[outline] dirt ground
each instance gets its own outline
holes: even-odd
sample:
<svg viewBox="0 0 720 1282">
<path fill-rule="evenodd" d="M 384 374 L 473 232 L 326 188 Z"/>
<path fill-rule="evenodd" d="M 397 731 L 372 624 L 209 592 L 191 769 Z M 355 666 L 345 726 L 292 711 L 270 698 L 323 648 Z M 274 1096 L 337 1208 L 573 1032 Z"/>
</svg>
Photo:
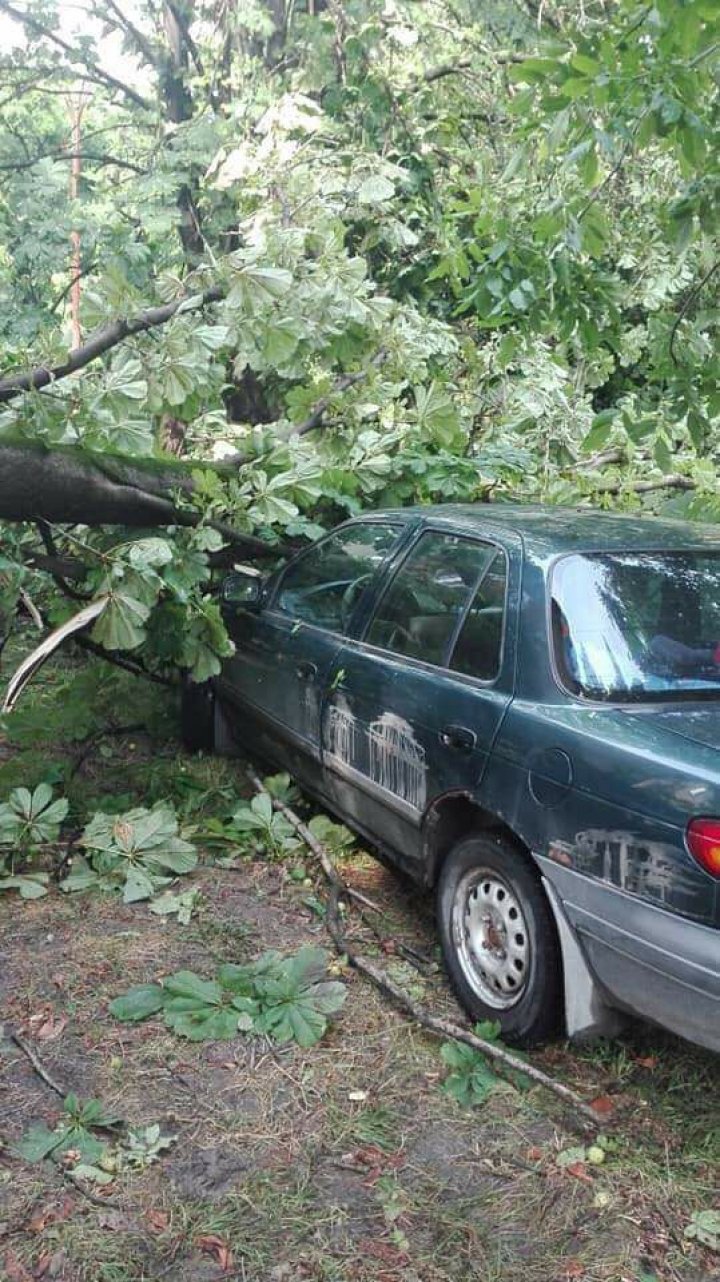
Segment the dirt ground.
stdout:
<svg viewBox="0 0 720 1282">
<path fill-rule="evenodd" d="M 557 1101 L 541 1089 L 521 1090 L 501 1079 L 481 1107 L 462 1107 L 441 1088 L 447 1074 L 439 1041 L 402 1015 L 366 980 L 339 965 L 349 996 L 322 1042 L 307 1050 L 241 1034 L 227 1042 L 190 1043 L 174 1036 L 157 1017 L 137 1025 L 119 1023 L 108 1011 L 109 1001 L 130 987 L 186 967 L 208 976 L 221 961 L 249 961 L 270 947 L 292 952 L 305 943 L 332 949 L 319 910 L 325 888 L 319 875 L 312 888 L 297 882 L 283 863 L 244 858 L 225 868 L 208 859 L 182 883 L 201 890 L 200 907 L 186 927 L 97 892 L 66 897 L 55 886 L 45 899 L 23 903 L 8 893 L 0 902 L 2 1040 L 0 1044 L 0 1279 L 15 1282 L 44 1278 L 81 1282 L 209 1282 L 229 1278 L 250 1282 L 570 1282 L 689 1282 L 720 1277 L 719 1258 L 685 1235 L 694 1212 L 718 1207 L 720 1128 L 717 1098 L 717 1059 L 642 1026 L 615 1042 L 582 1048 L 559 1045 L 534 1053 L 533 1060 L 600 1105 L 609 1142 L 602 1166 L 570 1162 L 559 1155 L 584 1142 Z M 97 1099 L 131 1126 L 156 1124 L 174 1141 L 153 1166 L 80 1191 L 51 1160 L 29 1164 L 12 1147 L 31 1125 L 57 1121 L 62 1102 L 11 1038 L 23 1037 L 64 1090 Z M 350 935 L 432 1011 L 461 1019 L 438 963 L 431 902 L 360 850 L 343 858 L 343 875 L 382 907 L 372 931 L 351 911 Z M 93 751 L 72 774 L 71 798 L 117 794 L 155 799 L 173 785 L 178 809 L 202 788 L 226 797 L 247 791 L 240 765 L 184 757 L 172 741 L 159 749 L 111 741 L 104 755 Z"/>
</svg>

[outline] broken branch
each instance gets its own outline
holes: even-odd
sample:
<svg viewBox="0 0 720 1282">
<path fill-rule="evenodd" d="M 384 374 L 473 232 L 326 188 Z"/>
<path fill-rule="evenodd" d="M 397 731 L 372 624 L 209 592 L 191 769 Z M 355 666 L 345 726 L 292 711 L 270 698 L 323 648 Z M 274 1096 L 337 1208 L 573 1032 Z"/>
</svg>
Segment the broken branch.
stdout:
<svg viewBox="0 0 720 1282">
<path fill-rule="evenodd" d="M 435 1016 L 412 998 L 383 971 L 350 947 L 340 924 L 339 902 L 342 897 L 352 897 L 352 893 L 334 866 L 325 847 L 287 804 L 271 797 L 272 806 L 285 816 L 308 847 L 317 858 L 331 886 L 327 911 L 327 925 L 338 951 L 347 956 L 352 966 L 372 980 L 375 985 L 390 996 L 396 1004 L 430 1032 L 464 1043 L 509 1070 L 523 1074 L 558 1097 L 575 1112 L 581 1115 L 585 1124 L 598 1130 L 598 1118 L 589 1105 L 574 1091 L 505 1048 L 484 1039 L 455 1023 Z M 270 796 L 256 773 L 252 769 L 247 773 L 256 790 Z"/>
</svg>

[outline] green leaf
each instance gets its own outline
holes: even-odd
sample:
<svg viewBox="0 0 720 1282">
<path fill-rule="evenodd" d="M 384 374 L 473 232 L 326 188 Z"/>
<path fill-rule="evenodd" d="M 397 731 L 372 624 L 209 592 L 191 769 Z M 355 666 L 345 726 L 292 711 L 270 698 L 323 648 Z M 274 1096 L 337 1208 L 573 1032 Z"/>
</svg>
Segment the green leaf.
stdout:
<svg viewBox="0 0 720 1282">
<path fill-rule="evenodd" d="M 138 1022 L 161 1010 L 165 999 L 164 989 L 159 984 L 143 984 L 130 989 L 127 993 L 113 1000 L 109 1005 L 109 1010 L 112 1015 L 123 1022 Z"/>
<path fill-rule="evenodd" d="M 293 282 L 292 274 L 285 269 L 277 267 L 263 267 L 253 263 L 244 263 L 234 275 L 232 286 L 228 295 L 228 303 L 232 306 L 236 306 L 251 315 L 261 308 L 284 296 L 291 289 Z"/>
<path fill-rule="evenodd" d="M 111 595 L 105 608 L 96 621 L 92 633 L 92 639 L 109 650 L 131 650 L 137 648 L 145 640 L 145 626 L 150 612 L 148 606 L 140 601 L 116 590 Z"/>
<path fill-rule="evenodd" d="M 222 1005 L 223 995 L 221 988 L 216 982 L 203 979 L 191 971 L 182 970 L 168 977 L 164 982 L 164 990 L 172 997 L 191 999 L 199 1004 L 212 1005 Z"/>
<path fill-rule="evenodd" d="M 129 555 L 129 561 L 136 569 L 143 570 L 150 568 L 154 568 L 168 564 L 173 558 L 173 551 L 171 545 L 164 539 L 152 537 L 136 541 L 130 546 Z"/>
<path fill-rule="evenodd" d="M 167 1004 L 165 1011 L 165 1022 L 178 1035 L 193 1041 L 218 1040 L 229 1040 L 237 1034 L 241 1015 L 231 1006 L 219 1008 L 204 1006 L 191 1010 L 178 1010 Z"/>
<path fill-rule="evenodd" d="M 156 889 L 155 881 L 143 868 L 135 864 L 131 864 L 128 869 L 123 894 L 123 903 L 133 903 L 152 898 Z"/>
<path fill-rule="evenodd" d="M 28 1161 L 33 1163 L 44 1159 L 58 1147 L 63 1138 L 63 1132 L 51 1131 L 44 1125 L 33 1125 L 15 1146 L 15 1152 Z"/>
<path fill-rule="evenodd" d="M 691 1217 L 689 1225 L 685 1228 L 685 1236 L 694 1239 L 715 1252 L 720 1252 L 720 1210 L 709 1209 L 694 1212 Z"/>
<path fill-rule="evenodd" d="M 360 204 L 373 205 L 381 204 L 392 198 L 395 193 L 394 184 L 382 175 L 372 175 L 363 181 L 357 192 L 357 199 Z"/>
<path fill-rule="evenodd" d="M 588 1152 L 584 1146 L 572 1146 L 559 1152 L 556 1159 L 557 1165 L 563 1169 L 578 1163 L 585 1163 Z"/>
<path fill-rule="evenodd" d="M 582 73 L 583 76 L 596 77 L 600 72 L 600 64 L 594 59 L 582 53 L 576 53 L 570 60 L 570 64 L 573 69 Z"/>
<path fill-rule="evenodd" d="M 27 873 L 4 876 L 0 876 L 0 892 L 6 890 L 17 889 L 22 900 L 32 900 L 45 896 L 48 892 L 49 877 L 47 873 Z"/>
<path fill-rule="evenodd" d="M 605 410 L 596 415 L 590 430 L 582 441 L 582 450 L 589 453 L 602 449 L 608 442 L 612 435 L 616 414 L 615 410 Z"/>
</svg>

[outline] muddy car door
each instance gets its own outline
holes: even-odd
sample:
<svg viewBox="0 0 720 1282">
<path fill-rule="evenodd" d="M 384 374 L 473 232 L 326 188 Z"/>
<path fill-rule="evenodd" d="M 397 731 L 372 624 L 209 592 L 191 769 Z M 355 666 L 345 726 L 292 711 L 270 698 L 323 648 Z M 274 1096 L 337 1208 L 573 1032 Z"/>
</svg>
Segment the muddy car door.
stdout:
<svg viewBox="0 0 720 1282">
<path fill-rule="evenodd" d="M 334 660 L 323 712 L 323 767 L 326 791 L 348 820 L 406 858 L 415 859 L 420 855 L 420 827 L 428 806 L 442 793 L 472 791 L 480 781 L 489 752 L 511 697 L 514 665 L 514 628 L 519 578 L 519 557 L 495 542 L 427 528 L 416 539 L 377 604 L 362 639 L 347 641 Z"/>
<path fill-rule="evenodd" d="M 320 788 L 320 715 L 322 695 L 332 661 L 341 648 L 345 634 L 369 584 L 402 533 L 402 525 L 386 520 L 348 524 L 314 545 L 291 562 L 277 579 L 261 612 L 232 631 L 237 653 L 223 668 L 223 694 L 250 716 L 257 749 L 314 789 Z"/>
</svg>

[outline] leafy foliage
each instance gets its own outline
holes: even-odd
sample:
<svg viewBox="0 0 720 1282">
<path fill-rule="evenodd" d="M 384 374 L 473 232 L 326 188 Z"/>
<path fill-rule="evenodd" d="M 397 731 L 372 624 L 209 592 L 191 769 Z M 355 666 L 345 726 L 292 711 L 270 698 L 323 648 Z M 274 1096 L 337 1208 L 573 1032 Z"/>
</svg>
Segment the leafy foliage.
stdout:
<svg viewBox="0 0 720 1282">
<path fill-rule="evenodd" d="M 38 848 L 57 840 L 61 825 L 68 811 L 68 802 L 64 799 L 53 800 L 53 789 L 42 782 L 31 792 L 23 786 L 12 791 L 7 802 L 0 805 L 0 847 L 12 847 L 9 853 L 0 853 L 0 890 L 17 889 L 22 899 L 36 899 L 47 893 L 47 873 L 27 870 L 26 865 Z"/>
<path fill-rule="evenodd" d="M 441 1057 L 449 1072 L 443 1083 L 443 1090 L 463 1105 L 476 1105 L 484 1102 L 497 1085 L 497 1078 L 484 1057 L 471 1047 L 458 1043 L 453 1042 L 442 1045 Z"/>
<path fill-rule="evenodd" d="M 136 808 L 121 815 L 95 814 L 83 831 L 79 842 L 89 853 L 89 862 L 83 859 L 76 860 L 73 869 L 60 885 L 66 892 L 79 891 L 98 886 L 122 891 L 123 901 L 129 903 L 152 898 L 176 876 L 191 872 L 197 866 L 197 854 L 194 846 L 179 835 L 179 825 L 172 807 L 160 801 L 152 809 Z M 185 916 L 193 904 L 186 898 L 182 904 L 170 905 L 166 899 L 163 911 L 175 911 Z"/>
<path fill-rule="evenodd" d="M 491 1063 L 482 1053 L 462 1043 L 448 1042 L 441 1047 L 441 1057 L 450 1071 L 443 1083 L 443 1090 L 464 1105 L 481 1104 L 498 1084 L 498 1078 Z M 487 1042 L 502 1044 L 500 1040 L 501 1025 L 496 1021 L 485 1021 L 474 1026 L 475 1035 Z M 514 1070 L 506 1070 L 506 1076 L 518 1090 L 527 1089 L 528 1081 L 526 1074 Z M 522 1053 L 514 1050 L 515 1057 L 523 1058 Z"/>
<path fill-rule="evenodd" d="M 96 1179 L 100 1182 L 105 1182 L 99 1164 L 105 1154 L 107 1146 L 105 1141 L 98 1138 L 94 1131 L 116 1127 L 122 1121 L 118 1116 L 108 1113 L 100 1100 L 92 1099 L 83 1102 L 72 1092 L 64 1099 L 62 1116 L 53 1131 L 44 1125 L 32 1125 L 17 1145 L 17 1153 L 31 1163 L 47 1158 L 74 1166 L 74 1174 Z"/>
<path fill-rule="evenodd" d="M 215 821 L 209 824 L 208 832 L 211 840 L 219 838 L 248 853 L 273 859 L 279 859 L 296 853 L 300 845 L 293 827 L 283 815 L 273 809 L 271 797 L 264 793 L 260 793 L 248 802 L 242 802 L 234 811 L 229 821 L 225 824 Z M 281 776 L 274 776 L 277 793 L 290 791 Z"/>
<path fill-rule="evenodd" d="M 709 1209 L 694 1212 L 691 1217 L 690 1222 L 685 1230 L 685 1236 L 690 1239 L 694 1239 L 703 1245 L 716 1252 L 720 1252 L 720 1211 Z"/>
<path fill-rule="evenodd" d="M 256 962 L 243 966 L 229 963 L 220 967 L 214 980 L 206 980 L 189 971 L 180 971 L 157 984 L 137 986 L 111 1003 L 110 1012 L 123 1022 L 138 1022 L 162 1011 L 167 1026 L 178 1035 L 193 1041 L 229 1040 L 240 1032 L 264 1033 L 277 1042 L 295 1041 L 303 1047 L 310 1047 L 323 1036 L 327 1028 L 328 1016 L 340 1009 L 347 997 L 343 983 L 326 979 L 327 955 L 322 949 L 303 948 L 295 956 L 285 957 L 274 951 L 263 954 Z"/>
<path fill-rule="evenodd" d="M 64 1098 L 61 1118 L 52 1130 L 41 1124 L 31 1126 L 16 1145 L 17 1154 L 33 1164 L 47 1158 L 71 1171 L 73 1177 L 101 1184 L 108 1184 L 123 1170 L 141 1171 L 158 1159 L 172 1143 L 175 1137 L 162 1135 L 159 1124 L 127 1129 L 126 1133 L 111 1142 L 97 1134 L 114 1131 L 123 1124 L 121 1118 L 108 1112 L 100 1099 L 82 1101 L 72 1092 Z"/>
<path fill-rule="evenodd" d="M 0 311 L 6 372 L 64 359 L 72 304 L 72 229 L 79 229 L 82 263 L 78 322 L 84 333 L 155 304 L 185 299 L 166 326 L 129 337 L 73 379 L 12 399 L 0 413 L 0 437 L 90 452 L 115 479 L 132 458 L 168 461 L 170 446 L 181 449 L 196 486 L 192 495 L 178 482 L 178 504 L 199 526 L 156 538 L 139 531 L 55 531 L 59 552 L 83 560 L 81 591 L 110 595 L 94 637 L 111 650 L 127 650 L 161 673 L 179 664 L 200 681 L 214 674 L 231 647 L 210 588 L 222 520 L 268 540 L 309 538 L 341 516 L 383 505 L 513 497 L 669 512 L 694 519 L 718 519 L 717 195 L 720 190 L 716 58 L 720 18 L 708 0 L 686 0 L 681 23 L 671 0 L 557 7 L 550 24 L 523 16 L 520 5 L 456 2 L 442 18 L 411 0 L 351 0 L 342 15 L 287 5 L 285 22 L 262 0 L 229 17 L 198 3 L 190 17 L 192 42 L 179 32 L 182 75 L 168 76 L 173 53 L 145 0 L 123 32 L 137 66 L 114 87 L 104 72 L 100 33 L 118 25 L 117 7 L 99 0 L 96 26 L 78 41 L 79 60 L 90 72 L 83 128 L 87 151 L 77 197 L 68 197 L 65 101 L 57 88 L 75 83 L 79 65 L 36 31 L 26 50 L 9 48 L 0 59 L 7 94 L 0 137 L 5 177 L 0 204 Z M 27 567 L 38 541 L 31 529 L 8 537 L 0 570 L 0 611 L 12 611 L 21 584 L 46 592 L 47 572 Z M 28 11 L 52 31 L 58 0 L 28 0 Z M 223 295 L 210 305 L 198 305 L 208 285 Z M 232 458 L 220 472 L 204 465 Z"/>
</svg>

